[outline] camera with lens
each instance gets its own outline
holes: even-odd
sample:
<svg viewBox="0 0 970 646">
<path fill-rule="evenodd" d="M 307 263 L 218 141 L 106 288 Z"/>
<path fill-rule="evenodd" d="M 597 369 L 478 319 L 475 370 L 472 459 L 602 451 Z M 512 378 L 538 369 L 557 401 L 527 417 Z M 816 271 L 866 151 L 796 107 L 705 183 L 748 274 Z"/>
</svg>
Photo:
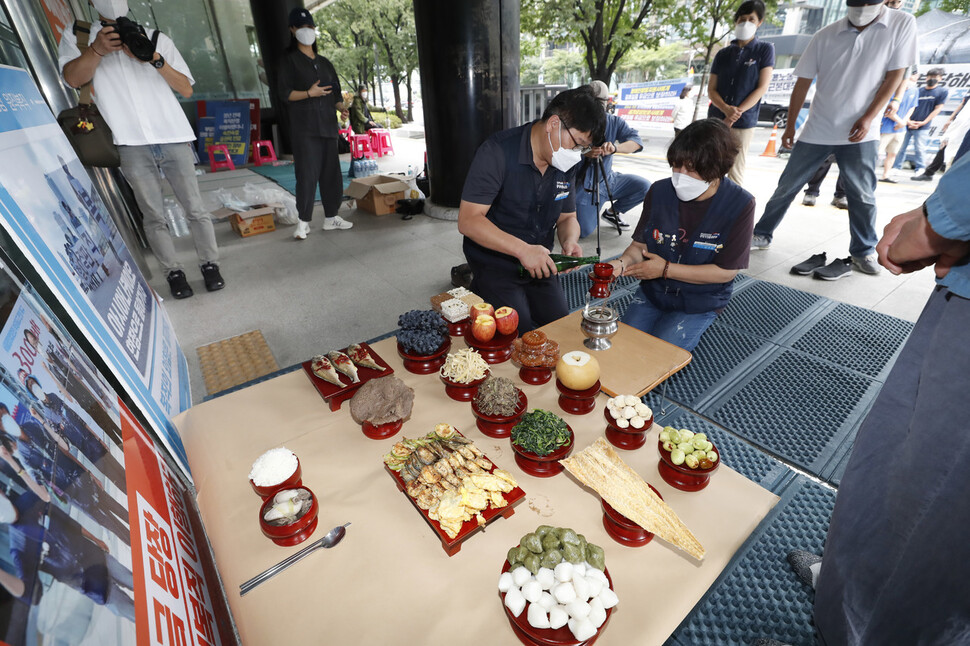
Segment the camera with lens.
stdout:
<svg viewBox="0 0 970 646">
<path fill-rule="evenodd" d="M 126 46 L 133 56 L 142 61 L 149 62 L 153 59 L 156 48 L 157 30 L 154 38 L 148 38 L 144 27 L 125 16 L 120 16 L 113 25 L 122 42 Z M 112 23 L 101 22 L 102 26 L 106 26 Z"/>
</svg>

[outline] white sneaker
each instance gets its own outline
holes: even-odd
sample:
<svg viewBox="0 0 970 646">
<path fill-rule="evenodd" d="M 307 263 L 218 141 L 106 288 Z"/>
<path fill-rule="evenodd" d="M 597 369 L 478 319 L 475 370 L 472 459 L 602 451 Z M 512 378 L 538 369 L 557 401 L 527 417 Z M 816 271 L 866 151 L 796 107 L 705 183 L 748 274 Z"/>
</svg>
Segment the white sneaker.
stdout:
<svg viewBox="0 0 970 646">
<path fill-rule="evenodd" d="M 353 227 L 353 223 L 346 221 L 338 215 L 331 218 L 325 218 L 322 229 L 326 231 L 338 229 L 343 230 L 349 229 Z"/>
<path fill-rule="evenodd" d="M 294 239 L 301 240 L 306 240 L 307 235 L 310 231 L 310 223 L 302 220 L 300 220 L 297 225 L 296 229 L 293 235 Z"/>
</svg>

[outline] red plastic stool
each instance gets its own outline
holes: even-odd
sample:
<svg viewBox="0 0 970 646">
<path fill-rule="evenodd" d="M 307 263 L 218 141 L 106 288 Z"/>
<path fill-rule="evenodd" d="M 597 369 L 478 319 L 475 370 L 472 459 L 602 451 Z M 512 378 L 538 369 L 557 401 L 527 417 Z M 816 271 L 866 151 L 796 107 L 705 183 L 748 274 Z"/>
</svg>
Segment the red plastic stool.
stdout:
<svg viewBox="0 0 970 646">
<path fill-rule="evenodd" d="M 371 141 L 371 149 L 379 156 L 383 156 L 387 154 L 394 154 L 394 150 L 392 144 L 389 130 L 381 128 L 376 128 L 368 131 Z"/>
<path fill-rule="evenodd" d="M 374 155 L 371 148 L 369 135 L 351 135 L 349 139 L 351 146 L 352 158 L 357 159 L 362 157 L 366 157 L 370 159 L 374 159 Z"/>
<path fill-rule="evenodd" d="M 267 140 L 261 140 L 253 143 L 253 160 L 255 166 L 260 166 L 264 163 L 277 161 L 277 157 L 272 142 Z M 267 153 L 263 154 L 263 149 L 266 149 Z"/>
<path fill-rule="evenodd" d="M 212 145 L 207 148 L 210 162 L 210 172 L 214 172 L 226 168 L 232 170 L 237 170 L 231 158 L 227 145 Z M 223 161 L 215 161 L 215 152 L 219 152 L 223 154 L 225 158 Z"/>
<path fill-rule="evenodd" d="M 349 141 L 350 137 L 354 135 L 354 133 L 352 129 L 348 127 L 348 128 L 338 130 L 338 135 L 343 137 Z"/>
</svg>

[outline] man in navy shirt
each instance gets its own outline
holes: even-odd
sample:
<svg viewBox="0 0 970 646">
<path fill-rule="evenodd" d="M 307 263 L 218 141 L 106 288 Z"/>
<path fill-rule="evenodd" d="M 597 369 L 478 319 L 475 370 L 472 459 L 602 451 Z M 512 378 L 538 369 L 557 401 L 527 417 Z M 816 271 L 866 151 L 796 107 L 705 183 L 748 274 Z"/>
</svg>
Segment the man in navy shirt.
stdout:
<svg viewBox="0 0 970 646">
<path fill-rule="evenodd" d="M 471 289 L 496 307 L 511 306 L 520 314 L 519 331 L 524 333 L 568 314 L 565 297 L 559 284 L 555 264 L 549 256 L 556 236 L 565 255 L 582 256 L 579 243 L 580 227 L 576 217 L 575 186 L 576 167 L 582 155 L 603 139 L 606 114 L 589 85 L 560 93 L 550 102 L 540 120 L 493 134 L 477 151 L 464 185 L 458 219 L 459 232 L 464 236 L 463 249 L 473 275 Z M 529 274 L 520 276 L 520 265 Z"/>
<path fill-rule="evenodd" d="M 601 170 L 599 175 L 599 194 L 600 204 L 611 199 L 611 205 L 603 214 L 603 219 L 617 227 L 618 232 L 622 229 L 629 229 L 631 225 L 624 220 L 621 214 L 641 206 L 651 183 L 645 178 L 637 175 L 615 173 L 612 169 L 613 155 L 617 153 L 636 153 L 643 149 L 642 141 L 637 131 L 619 116 L 607 113 L 603 145 L 594 147 L 587 155 L 588 161 L 581 168 L 579 176 L 580 186 L 576 200 L 577 216 L 580 226 L 580 238 L 586 237 L 596 229 L 598 209 L 593 204 L 595 198 L 594 165 L 601 159 Z M 609 97 L 608 87 L 601 81 L 595 80 L 590 85 L 606 111 Z"/>
<path fill-rule="evenodd" d="M 913 111 L 908 121 L 908 127 L 893 167 L 898 170 L 902 167 L 910 141 L 914 143 L 914 162 L 917 174 L 925 171 L 924 154 L 925 148 L 929 135 L 930 126 L 932 121 L 942 109 L 948 97 L 948 90 L 939 86 L 944 72 L 941 68 L 933 68 L 927 72 L 925 86 L 920 89 L 916 107 Z"/>
<path fill-rule="evenodd" d="M 745 0 L 735 12 L 735 40 L 717 53 L 712 63 L 708 91 L 711 102 L 707 117 L 722 119 L 732 129 L 740 144 L 740 151 L 728 176 L 735 183 L 742 185 L 747 150 L 750 144 L 758 118 L 761 100 L 769 86 L 775 61 L 773 44 L 756 39 L 755 33 L 764 20 L 765 6 L 761 0 Z"/>
</svg>

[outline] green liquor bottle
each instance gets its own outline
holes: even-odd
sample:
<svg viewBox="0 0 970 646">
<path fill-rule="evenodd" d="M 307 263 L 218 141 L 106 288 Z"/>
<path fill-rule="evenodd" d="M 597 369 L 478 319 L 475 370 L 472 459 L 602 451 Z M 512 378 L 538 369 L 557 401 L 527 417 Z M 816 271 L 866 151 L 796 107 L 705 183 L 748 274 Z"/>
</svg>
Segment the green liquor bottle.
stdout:
<svg viewBox="0 0 970 646">
<path fill-rule="evenodd" d="M 600 262 L 599 256 L 580 257 L 576 257 L 560 254 L 548 254 L 555 264 L 558 272 L 562 272 L 577 267 L 594 264 Z M 528 276 L 529 272 L 524 267 L 520 266 L 519 270 L 520 276 Z"/>
</svg>

